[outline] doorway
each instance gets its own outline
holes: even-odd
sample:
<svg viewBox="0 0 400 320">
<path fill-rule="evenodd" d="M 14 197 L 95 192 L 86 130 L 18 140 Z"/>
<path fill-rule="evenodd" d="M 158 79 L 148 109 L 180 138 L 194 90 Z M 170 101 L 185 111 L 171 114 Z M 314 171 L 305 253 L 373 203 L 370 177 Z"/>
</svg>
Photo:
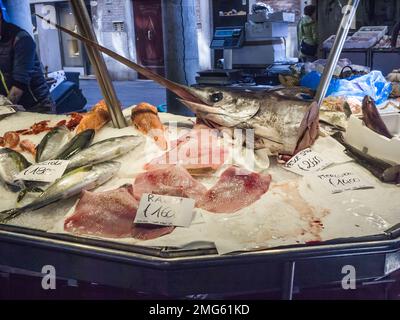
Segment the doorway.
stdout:
<svg viewBox="0 0 400 320">
<path fill-rule="evenodd" d="M 64 70 L 69 71 L 79 71 L 81 75 L 87 75 L 91 74 L 91 70 L 89 61 L 83 45 L 80 41 L 67 34 L 63 32 L 60 32 L 61 52 L 62 50 L 63 66 Z M 75 32 L 78 32 L 78 28 L 75 21 L 75 18 L 70 7 L 69 3 L 58 3 L 57 8 L 59 20 L 61 25 Z"/>
<path fill-rule="evenodd" d="M 136 37 L 136 46 L 138 63 L 163 76 L 165 75 L 163 36 L 162 17 L 162 11 L 161 0 L 133 0 L 134 16 L 134 21 Z M 145 78 L 139 74 L 139 79 L 143 79 Z"/>
</svg>

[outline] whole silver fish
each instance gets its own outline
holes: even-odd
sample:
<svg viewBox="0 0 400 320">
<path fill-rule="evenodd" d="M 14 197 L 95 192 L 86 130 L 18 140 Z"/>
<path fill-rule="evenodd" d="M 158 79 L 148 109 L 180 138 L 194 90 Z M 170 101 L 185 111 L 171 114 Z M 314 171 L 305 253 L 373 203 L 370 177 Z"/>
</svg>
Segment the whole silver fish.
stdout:
<svg viewBox="0 0 400 320">
<path fill-rule="evenodd" d="M 302 121 L 310 110 L 310 104 L 311 92 L 307 89 L 298 87 L 296 88 L 282 88 L 266 91 L 231 91 L 218 88 L 189 88 L 190 92 L 198 97 L 203 103 L 200 103 L 182 99 L 181 101 L 196 114 L 197 118 L 201 119 L 207 126 L 218 128 L 252 129 L 260 148 L 265 148 L 269 155 L 285 154 L 290 155 L 294 154 L 299 147 L 298 142 L 305 130 L 313 123 L 318 123 L 318 109 L 313 110 L 316 112 L 307 124 Z M 314 131 L 309 133 L 309 141 L 304 144 L 312 143 L 318 135 L 318 125 Z"/>
<path fill-rule="evenodd" d="M 89 129 L 80 133 L 75 136 L 66 144 L 64 146 L 60 151 L 55 157 L 55 159 L 59 160 L 63 160 L 68 159 L 82 150 L 88 147 L 92 141 L 95 135 L 95 130 L 91 129 Z"/>
<path fill-rule="evenodd" d="M 7 148 L 2 148 L 0 151 L 0 179 L 6 183 L 9 187 L 20 189 L 24 188 L 24 185 L 22 181 L 15 181 L 15 177 L 23 170 L 29 167 L 31 163 L 27 161 L 25 157 L 21 154 L 11 149 Z"/>
<path fill-rule="evenodd" d="M 70 139 L 70 133 L 68 129 L 64 126 L 59 126 L 61 127 L 56 127 L 46 134 L 37 147 L 36 157 L 35 159 L 37 163 L 41 162 L 54 159 L 59 154 L 63 147 L 67 144 Z"/>
<path fill-rule="evenodd" d="M 100 163 L 105 161 L 112 160 L 126 154 L 134 149 L 146 140 L 141 136 L 131 136 L 123 136 L 109 139 L 98 142 L 87 148 L 78 153 L 69 159 L 70 161 L 67 170 L 69 170 L 86 165 Z"/>
<path fill-rule="evenodd" d="M 25 206 L 0 212 L 0 222 L 5 222 L 20 215 L 25 212 L 39 209 L 57 201 L 68 198 L 80 194 L 81 191 L 94 189 L 103 184 L 114 176 L 119 170 L 121 165 L 118 162 L 110 161 L 95 165 L 91 165 L 75 169 L 54 182 L 37 198 L 32 202 Z"/>
</svg>

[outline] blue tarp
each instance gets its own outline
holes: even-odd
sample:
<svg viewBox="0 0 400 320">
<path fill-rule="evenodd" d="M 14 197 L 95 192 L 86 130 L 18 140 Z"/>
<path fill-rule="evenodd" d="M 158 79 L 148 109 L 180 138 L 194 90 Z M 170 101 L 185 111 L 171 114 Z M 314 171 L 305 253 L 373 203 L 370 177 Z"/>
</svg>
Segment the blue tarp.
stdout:
<svg viewBox="0 0 400 320">
<path fill-rule="evenodd" d="M 361 101 L 367 95 L 371 96 L 378 105 L 386 101 L 389 97 L 392 90 L 392 86 L 390 82 L 387 81 L 380 71 L 373 71 L 363 76 L 355 76 L 344 79 L 332 79 L 327 92 L 326 96 L 339 96 L 354 97 Z M 316 71 L 312 71 L 304 76 L 300 81 L 300 85 L 309 88 L 313 90 L 317 90 L 321 77 L 320 73 Z"/>
<path fill-rule="evenodd" d="M 4 4 L 5 3 L 4 0 L 0 0 L 0 7 L 2 14 L 3 17 L 5 21 L 9 22 L 9 18 L 7 13 L 6 8 Z"/>
</svg>

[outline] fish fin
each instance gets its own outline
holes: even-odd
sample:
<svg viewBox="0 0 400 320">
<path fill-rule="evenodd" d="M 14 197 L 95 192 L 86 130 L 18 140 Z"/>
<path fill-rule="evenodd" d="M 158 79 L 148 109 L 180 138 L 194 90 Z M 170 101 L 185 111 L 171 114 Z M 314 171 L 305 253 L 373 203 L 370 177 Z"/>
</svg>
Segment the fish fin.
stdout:
<svg viewBox="0 0 400 320">
<path fill-rule="evenodd" d="M 312 101 L 313 97 L 314 97 L 314 93 L 311 89 L 303 87 L 291 87 L 289 88 L 286 87 L 282 88 L 278 88 L 270 90 L 268 91 L 270 92 L 277 97 L 288 100 L 303 101 Z"/>
<path fill-rule="evenodd" d="M 343 105 L 343 109 L 347 119 L 350 118 L 351 114 L 352 116 L 352 111 L 350 106 L 348 102 L 346 100 Z"/>
<path fill-rule="evenodd" d="M 28 193 L 43 193 L 44 191 L 44 190 L 38 187 L 30 187 L 32 188 L 26 187 L 28 188 L 24 188 L 19 192 L 17 200 L 17 203 L 20 203 Z"/>
<path fill-rule="evenodd" d="M 310 106 L 303 119 L 300 126 L 298 139 L 296 147 L 294 154 L 309 147 L 314 143 L 318 136 L 319 130 L 319 108 L 317 102 L 313 102 Z"/>
<path fill-rule="evenodd" d="M 24 189 L 22 189 L 19 193 L 17 199 L 17 204 L 18 204 L 23 200 L 27 193 L 28 192 L 26 188 Z"/>
<path fill-rule="evenodd" d="M 369 96 L 365 96 L 362 103 L 363 120 L 366 126 L 373 131 L 392 140 L 393 136 L 389 131 L 386 125 L 383 121 L 381 116 L 375 104 L 375 101 Z"/>
<path fill-rule="evenodd" d="M 8 184 L 6 183 L 4 184 L 7 189 L 12 192 L 15 193 L 21 190 L 22 188 L 19 186 Z"/>
</svg>

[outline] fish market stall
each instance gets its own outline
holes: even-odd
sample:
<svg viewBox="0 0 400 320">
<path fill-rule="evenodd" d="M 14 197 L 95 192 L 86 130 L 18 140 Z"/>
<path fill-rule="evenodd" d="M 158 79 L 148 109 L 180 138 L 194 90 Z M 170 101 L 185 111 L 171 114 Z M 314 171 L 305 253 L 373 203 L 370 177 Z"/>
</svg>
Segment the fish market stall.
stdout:
<svg viewBox="0 0 400 320">
<path fill-rule="evenodd" d="M 88 113 L 59 116 L 14 112 L 6 102 L 2 107 L 5 116 L 0 122 L 0 171 L 2 182 L 0 193 L 0 264 L 16 272 L 21 269 L 36 273 L 45 265 L 54 266 L 58 277 L 102 284 L 171 297 L 182 297 L 205 293 L 220 295 L 280 290 L 284 298 L 292 298 L 294 289 L 342 283 L 344 266 L 354 266 L 358 283 L 379 281 L 400 268 L 399 226 L 400 160 L 398 112 L 380 114 L 383 95 L 377 95 L 374 85 L 359 85 L 372 80 L 380 84 L 386 99 L 390 92 L 390 86 L 379 72 L 341 82 L 343 95 L 324 100 L 359 1 L 350 1 L 315 92 L 301 87 L 276 88 L 266 91 L 232 91 L 222 88 L 185 86 L 165 78 L 100 45 L 88 34 L 80 35 L 50 21 L 57 28 L 84 42 L 95 54 L 102 52 L 173 92 L 197 117 L 191 118 L 158 112 L 157 108 L 147 103 L 141 103 L 121 112 L 117 104 L 108 103 L 114 95 L 108 95 Z M 398 108 L 398 100 L 392 100 L 391 110 Z"/>
<path fill-rule="evenodd" d="M 303 158 L 306 168 L 319 165 L 320 171 L 300 173 L 297 169 L 258 152 L 249 160 L 246 150 L 227 134 L 214 135 L 214 131 L 203 127 L 193 126 L 195 119 L 168 114 L 158 114 L 165 129 L 163 136 L 143 135 L 143 129 L 135 124 L 134 112 L 131 107 L 123 112 L 130 125 L 123 129 L 113 129 L 109 123 L 98 129 L 90 145 L 121 137 L 95 151 L 108 153 L 104 149 L 116 144 L 129 146 L 109 162 L 94 164 L 91 170 L 99 170 L 99 165 L 112 164 L 101 172 L 102 179 L 86 191 L 64 199 L 60 198 L 45 206 L 28 207 L 38 195 L 30 189 L 17 206 L 28 205 L 27 210 L 16 212 L 0 226 L 0 265 L 40 272 L 42 265 L 53 264 L 61 277 L 94 282 L 146 292 L 177 296 L 202 293 L 250 292 L 260 290 L 284 289 L 286 295 L 294 286 L 307 287 L 338 282 L 342 278 L 341 269 L 346 263 L 359 266 L 359 280 L 370 280 L 385 276 L 398 268 L 399 251 L 396 226 L 399 222 L 400 189 L 394 184 L 384 184 L 346 154 L 344 146 L 327 134 L 320 136 L 308 151 L 313 157 Z M 16 113 L 1 120 L 0 135 L 6 138 L 20 131 L 17 145 L 10 137 L 3 143 L 11 145 L 31 163 L 35 163 L 35 156 L 23 145 L 39 145 L 50 129 L 42 130 L 46 126 L 50 128 L 63 125 L 70 128 L 69 138 L 84 128 L 86 119 L 77 120 L 77 115 L 68 116 Z M 133 223 L 139 201 L 146 192 L 194 199 L 196 203 L 191 222 L 185 227 L 163 226 L 148 228 Z M 219 160 L 199 165 L 190 158 L 180 159 L 173 165 L 162 161 L 171 158 L 171 150 L 195 143 L 198 157 L 204 152 Z M 2 183 L 0 195 L 1 211 L 15 208 L 19 193 Z M 87 145 L 70 161 L 79 167 L 80 153 L 92 158 Z M 158 174 L 164 177 L 157 184 L 151 181 Z M 206 143 L 210 137 L 216 138 L 210 145 Z M 336 180 L 334 188 L 326 180 Z M 348 188 L 349 180 L 358 182 Z M 232 276 L 239 280 L 229 284 Z M 45 147 L 40 156 L 49 151 Z M 141 105 L 133 109 L 140 110 Z"/>
</svg>

